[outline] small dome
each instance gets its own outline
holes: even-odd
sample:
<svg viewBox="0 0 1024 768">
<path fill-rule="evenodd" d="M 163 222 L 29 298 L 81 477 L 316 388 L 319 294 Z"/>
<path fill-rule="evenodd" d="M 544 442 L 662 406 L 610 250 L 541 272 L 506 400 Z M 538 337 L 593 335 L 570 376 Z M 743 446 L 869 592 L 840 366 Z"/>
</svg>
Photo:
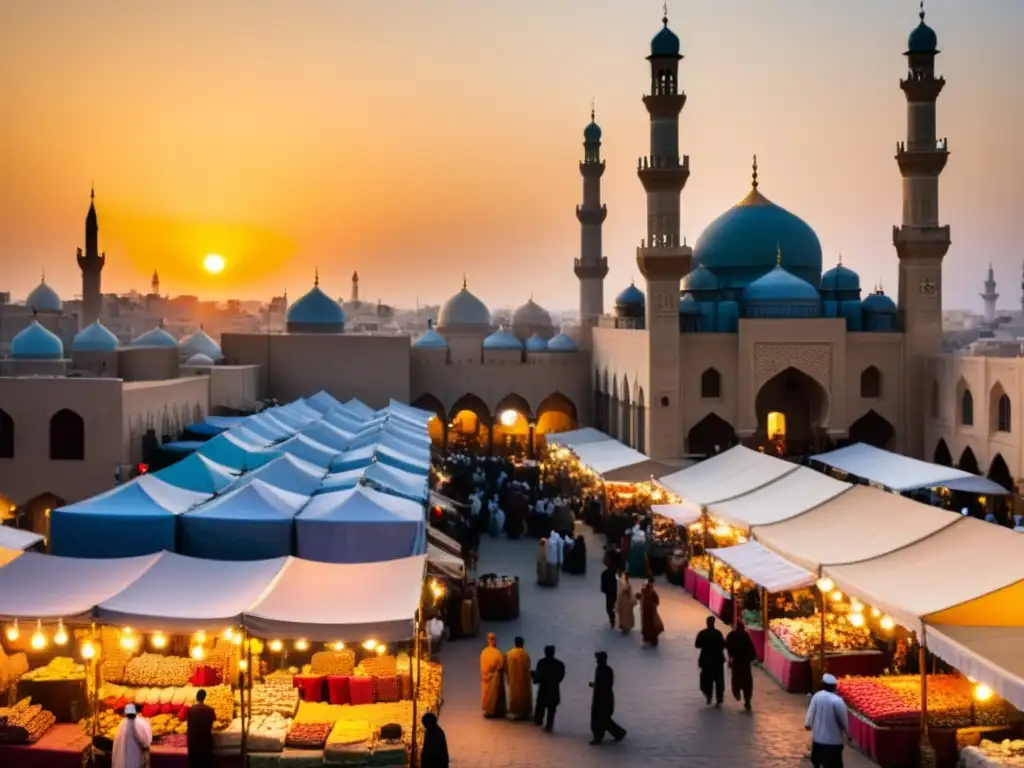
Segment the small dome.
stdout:
<svg viewBox="0 0 1024 768">
<path fill-rule="evenodd" d="M 616 307 L 640 307 L 645 305 L 645 296 L 643 292 L 632 283 L 616 296 L 615 303 Z"/>
<path fill-rule="evenodd" d="M 211 337 L 202 329 L 182 340 L 179 346 L 182 358 L 189 359 L 198 354 L 202 355 L 217 363 L 223 359 L 223 354 L 221 349 L 215 340 Z"/>
<path fill-rule="evenodd" d="M 438 327 L 442 329 L 453 326 L 484 326 L 489 327 L 491 323 L 491 316 L 487 306 L 468 290 L 464 281 L 462 289 L 456 294 L 448 299 L 441 308 L 439 315 Z"/>
<path fill-rule="evenodd" d="M 574 352 L 578 351 L 577 343 L 571 337 L 564 333 L 560 333 L 548 341 L 547 348 L 549 352 Z"/>
<path fill-rule="evenodd" d="M 58 294 L 49 286 L 45 282 L 45 277 L 37 287 L 30 292 L 26 300 L 26 304 L 38 311 L 45 312 L 60 312 L 62 309 L 62 301 Z"/>
<path fill-rule="evenodd" d="M 482 347 L 486 350 L 513 350 L 518 351 L 522 349 L 522 345 L 518 339 L 510 332 L 504 329 L 500 329 L 484 339 Z"/>
<path fill-rule="evenodd" d="M 341 306 L 320 289 L 318 277 L 312 289 L 293 303 L 288 309 L 285 322 L 290 326 L 335 326 L 343 328 L 345 321 L 345 313 Z"/>
<path fill-rule="evenodd" d="M 681 298 L 679 304 L 679 312 L 681 315 L 694 316 L 701 316 L 701 309 L 699 304 L 691 294 L 687 294 Z"/>
<path fill-rule="evenodd" d="M 748 302 L 770 302 L 777 303 L 800 302 L 817 302 L 820 298 L 818 291 L 811 284 L 792 274 L 779 264 L 772 271 L 751 283 L 743 290 L 743 297 Z"/>
<path fill-rule="evenodd" d="M 536 333 L 535 333 L 525 341 L 525 348 L 527 352 L 542 352 L 548 350 L 548 341 Z"/>
<path fill-rule="evenodd" d="M 910 34 L 908 38 L 908 54 L 929 53 L 938 53 L 937 46 L 937 35 L 934 30 L 925 23 L 924 18 L 924 11 L 922 10 L 920 14 L 920 23 Z"/>
<path fill-rule="evenodd" d="M 865 312 L 870 312 L 878 314 L 896 314 L 897 308 L 893 300 L 889 297 L 880 289 L 879 289 L 865 297 L 862 303 L 862 307 Z"/>
<path fill-rule="evenodd" d="M 10 344 L 10 355 L 12 359 L 33 360 L 59 360 L 63 358 L 63 344 L 59 337 L 41 325 L 39 321 L 35 320 L 13 337 Z"/>
<path fill-rule="evenodd" d="M 602 135 L 601 128 L 597 125 L 592 116 L 592 121 L 584 128 L 584 138 L 586 143 L 595 143 L 600 142 Z"/>
<path fill-rule="evenodd" d="M 177 347 L 177 342 L 174 337 L 161 326 L 153 329 L 139 336 L 129 344 L 133 347 L 151 347 L 172 348 Z"/>
<path fill-rule="evenodd" d="M 716 291 L 721 287 L 717 278 L 711 270 L 703 266 L 698 266 L 684 278 L 684 291 Z"/>
<path fill-rule="evenodd" d="M 531 327 L 535 326 L 548 327 L 552 327 L 552 322 L 550 314 L 544 309 L 533 301 L 532 297 L 523 305 L 519 307 L 513 312 L 512 319 L 513 326 L 526 326 Z"/>
<path fill-rule="evenodd" d="M 663 18 L 663 27 L 653 38 L 651 42 L 651 57 L 664 56 L 673 56 L 678 57 L 680 53 L 680 43 L 679 39 L 668 27 L 668 22 L 667 18 Z"/>
<path fill-rule="evenodd" d="M 72 352 L 108 352 L 116 350 L 119 346 L 119 341 L 116 335 L 104 326 L 98 319 L 78 333 L 72 341 Z"/>
<path fill-rule="evenodd" d="M 821 289 L 824 291 L 860 291 L 859 276 L 856 272 L 846 267 L 840 262 L 834 267 L 824 273 L 821 279 Z"/>
<path fill-rule="evenodd" d="M 195 353 L 188 358 L 185 365 L 192 366 L 215 366 L 215 361 L 205 354 L 199 353 Z"/>
<path fill-rule="evenodd" d="M 448 349 L 448 342 L 432 326 L 428 330 L 413 342 L 412 346 L 416 348 L 441 349 Z"/>
</svg>

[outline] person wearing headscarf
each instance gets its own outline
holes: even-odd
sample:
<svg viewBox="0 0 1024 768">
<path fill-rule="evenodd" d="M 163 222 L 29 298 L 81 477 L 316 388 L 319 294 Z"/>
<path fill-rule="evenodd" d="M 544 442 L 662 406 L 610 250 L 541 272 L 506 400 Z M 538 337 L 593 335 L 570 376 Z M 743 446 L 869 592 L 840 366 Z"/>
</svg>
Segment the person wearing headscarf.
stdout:
<svg viewBox="0 0 1024 768">
<path fill-rule="evenodd" d="M 437 716 L 430 712 L 426 712 L 421 719 L 424 730 L 424 735 L 419 764 L 420 768 L 449 768 L 450 764 L 445 732 L 438 726 Z"/>
<path fill-rule="evenodd" d="M 563 554 L 563 541 L 560 535 L 556 531 L 552 531 L 547 541 L 547 548 L 546 552 L 547 564 L 547 573 L 549 586 L 557 587 L 559 582 L 560 572 L 560 565 Z"/>
<path fill-rule="evenodd" d="M 630 536 L 630 541 L 628 553 L 628 569 L 629 573 L 632 578 L 646 578 L 649 574 L 647 559 L 647 544 L 646 535 L 643 530 L 638 524 L 634 528 Z"/>
<path fill-rule="evenodd" d="M 489 633 L 487 637 L 487 647 L 481 652 L 480 659 L 481 687 L 481 703 L 484 716 L 490 718 L 504 717 L 506 713 L 505 676 L 505 660 L 501 652 L 497 647 L 497 636 L 493 633 Z"/>
<path fill-rule="evenodd" d="M 551 584 L 548 576 L 548 569 L 547 552 L 549 544 L 547 538 L 541 538 L 539 542 L 536 565 L 537 575 L 537 581 L 538 585 L 547 586 Z"/>
<path fill-rule="evenodd" d="M 641 591 L 638 600 L 641 610 L 641 629 L 643 641 L 654 648 L 658 645 L 658 637 L 664 630 L 664 626 L 660 617 L 658 607 L 660 603 L 660 599 L 655 589 L 653 576 L 647 580 Z"/>
<path fill-rule="evenodd" d="M 742 621 L 737 621 L 736 626 L 726 637 L 725 643 L 728 656 L 728 662 L 731 672 L 731 688 L 734 698 L 738 701 L 742 699 L 747 710 L 751 710 L 751 700 L 753 687 L 752 664 L 756 659 L 756 649 Z"/>
<path fill-rule="evenodd" d="M 614 672 L 607 662 L 607 653 L 600 651 L 595 654 L 597 664 L 594 681 L 589 684 L 593 691 L 591 713 L 591 729 L 593 738 L 590 744 L 597 745 L 601 743 L 606 732 L 610 733 L 616 742 L 621 741 L 628 733 L 612 719 L 615 707 L 614 690 Z"/>
<path fill-rule="evenodd" d="M 514 648 L 509 650 L 506 656 L 506 664 L 509 690 L 508 703 L 509 713 L 517 720 L 529 719 L 533 711 L 533 696 L 531 676 L 531 659 L 524 647 L 524 639 L 517 636 L 514 640 Z"/>
<path fill-rule="evenodd" d="M 152 744 L 152 730 L 148 720 L 137 714 L 136 704 L 128 704 L 125 708 L 125 717 L 120 724 L 115 735 L 111 757 L 112 763 L 112 768 L 142 768 L 146 763 L 146 755 L 149 751 Z"/>
<path fill-rule="evenodd" d="M 628 572 L 624 571 L 620 573 L 618 582 L 616 604 L 616 611 L 619 629 L 624 633 L 628 633 L 635 625 L 635 619 L 634 612 L 635 600 Z"/>
</svg>

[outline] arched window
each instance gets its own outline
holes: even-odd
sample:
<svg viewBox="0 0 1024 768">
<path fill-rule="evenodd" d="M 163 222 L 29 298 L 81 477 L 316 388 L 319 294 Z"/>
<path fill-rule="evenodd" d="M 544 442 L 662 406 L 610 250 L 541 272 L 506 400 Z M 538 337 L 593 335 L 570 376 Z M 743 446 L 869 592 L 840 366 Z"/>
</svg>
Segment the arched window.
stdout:
<svg viewBox="0 0 1024 768">
<path fill-rule="evenodd" d="M 14 421 L 6 411 L 0 409 L 0 459 L 5 458 L 13 458 L 15 445 L 14 442 Z"/>
<path fill-rule="evenodd" d="M 715 368 L 710 368 L 701 373 L 701 397 L 704 399 L 717 399 L 721 398 L 721 375 Z"/>
<path fill-rule="evenodd" d="M 870 366 L 861 373 L 860 381 L 861 399 L 877 399 L 881 398 L 882 390 L 882 381 L 881 374 L 877 367 Z"/>
<path fill-rule="evenodd" d="M 50 421 L 50 460 L 83 460 L 85 451 L 84 428 L 84 423 L 81 417 L 74 411 L 67 409 L 63 409 L 54 414 Z"/>
<path fill-rule="evenodd" d="M 1008 433 L 1012 431 L 1011 426 L 1011 403 L 1009 398 L 1005 393 L 999 397 L 997 405 L 997 431 Z"/>
<path fill-rule="evenodd" d="M 961 424 L 964 426 L 973 426 L 973 396 L 969 390 L 965 390 L 962 395 L 961 402 Z"/>
</svg>

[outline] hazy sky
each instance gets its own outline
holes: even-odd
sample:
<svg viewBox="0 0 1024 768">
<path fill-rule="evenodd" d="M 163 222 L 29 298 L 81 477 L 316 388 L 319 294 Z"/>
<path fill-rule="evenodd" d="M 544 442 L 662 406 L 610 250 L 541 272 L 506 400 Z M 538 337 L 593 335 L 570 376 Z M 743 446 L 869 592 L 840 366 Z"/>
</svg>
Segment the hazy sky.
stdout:
<svg viewBox="0 0 1024 768">
<path fill-rule="evenodd" d="M 659 0 L 300 0 L 179 0 L 162 4 L 122 0 L 4 2 L 0 11 L 0 50 L 4 59 L 0 135 L 0 286 L 23 298 L 45 268 L 47 280 L 67 299 L 81 292 L 74 250 L 82 244 L 90 181 L 95 180 L 106 291 L 144 289 L 157 266 L 166 293 L 263 299 L 286 288 L 292 298 L 307 290 L 319 264 L 322 288 L 346 296 L 353 269 L 361 274 L 363 298 L 402 304 L 439 302 L 458 289 L 465 271 L 471 289 L 492 306 L 521 304 L 530 294 L 549 308 L 576 307 L 578 287 L 571 268 L 580 246 L 574 207 L 582 196 L 577 163 L 592 96 L 604 134 L 605 251 L 612 268 L 605 285 L 606 303 L 636 275 L 635 249 L 644 232 L 645 199 L 635 172 L 636 158 L 648 150 L 648 121 L 640 99 L 648 84 L 647 45 L 660 26 Z M 683 43 L 681 82 L 689 97 L 682 115 L 681 150 L 690 156 L 691 177 L 683 195 L 683 229 L 692 243 L 707 224 L 748 192 L 751 154 L 759 157 L 761 191 L 815 227 L 830 265 L 840 251 L 868 289 L 879 279 L 894 294 L 897 270 L 890 228 L 901 219 L 901 180 L 892 154 L 905 133 L 905 100 L 899 87 L 907 35 L 918 21 L 913 0 L 674 0 L 669 23 Z M 1020 186 L 1024 169 L 1024 57 L 1020 43 L 1024 6 L 1022 0 L 927 0 L 928 20 L 939 35 L 939 69 L 949 80 L 939 102 L 939 135 L 948 137 L 951 157 L 941 183 L 940 220 L 951 225 L 953 245 L 945 261 L 945 307 L 979 306 L 985 267 L 992 260 L 1005 307 L 1019 306 L 1022 259 Z M 209 251 L 223 254 L 229 266 L 218 278 L 201 274 L 201 260 Z"/>
</svg>

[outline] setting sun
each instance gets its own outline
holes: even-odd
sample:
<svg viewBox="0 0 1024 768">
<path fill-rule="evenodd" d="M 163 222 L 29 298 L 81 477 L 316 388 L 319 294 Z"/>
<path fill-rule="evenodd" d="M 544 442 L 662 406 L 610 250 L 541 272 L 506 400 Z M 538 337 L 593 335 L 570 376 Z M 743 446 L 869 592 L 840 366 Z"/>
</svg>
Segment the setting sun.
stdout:
<svg viewBox="0 0 1024 768">
<path fill-rule="evenodd" d="M 223 257 L 217 254 L 208 254 L 205 258 L 203 264 L 204 268 L 208 273 L 217 274 L 223 270 L 225 266 L 225 261 Z"/>
</svg>

